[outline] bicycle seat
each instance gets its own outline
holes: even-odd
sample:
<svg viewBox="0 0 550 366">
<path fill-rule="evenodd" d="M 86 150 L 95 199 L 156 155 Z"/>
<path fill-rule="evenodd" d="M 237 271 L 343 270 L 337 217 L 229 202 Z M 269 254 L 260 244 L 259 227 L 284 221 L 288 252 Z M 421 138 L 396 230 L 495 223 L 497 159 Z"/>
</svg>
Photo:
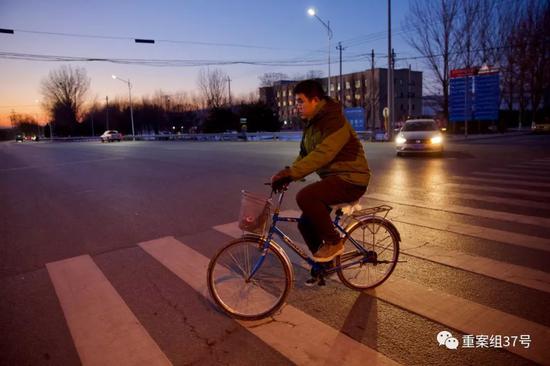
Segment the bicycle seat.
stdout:
<svg viewBox="0 0 550 366">
<path fill-rule="evenodd" d="M 351 215 L 354 211 L 360 210 L 362 207 L 359 200 L 352 202 L 333 205 L 329 206 L 334 210 L 341 210 L 343 214 L 347 215 Z"/>
</svg>

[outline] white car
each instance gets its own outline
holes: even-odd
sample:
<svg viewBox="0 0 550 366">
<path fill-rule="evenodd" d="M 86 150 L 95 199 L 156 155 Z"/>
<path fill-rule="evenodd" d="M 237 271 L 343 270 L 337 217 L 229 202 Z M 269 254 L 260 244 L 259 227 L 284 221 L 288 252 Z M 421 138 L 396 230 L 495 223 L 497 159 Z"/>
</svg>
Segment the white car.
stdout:
<svg viewBox="0 0 550 366">
<path fill-rule="evenodd" d="M 121 141 L 122 139 L 122 134 L 120 133 L 116 130 L 107 130 L 100 136 L 101 142 Z"/>
<path fill-rule="evenodd" d="M 436 122 L 432 119 L 415 119 L 411 120 L 407 120 L 395 138 L 397 156 L 399 156 L 405 153 L 435 153 L 442 154 L 444 150 L 443 141 L 443 136 Z"/>
</svg>

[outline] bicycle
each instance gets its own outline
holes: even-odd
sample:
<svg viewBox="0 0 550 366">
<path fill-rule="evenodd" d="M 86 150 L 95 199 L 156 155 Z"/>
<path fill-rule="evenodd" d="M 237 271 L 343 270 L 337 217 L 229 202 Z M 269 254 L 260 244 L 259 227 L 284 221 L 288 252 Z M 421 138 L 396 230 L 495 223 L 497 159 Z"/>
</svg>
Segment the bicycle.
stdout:
<svg viewBox="0 0 550 366">
<path fill-rule="evenodd" d="M 282 247 L 273 240 L 274 234 L 311 266 L 311 274 L 319 277 L 319 285 L 325 285 L 324 278 L 336 272 L 342 283 L 353 290 L 363 290 L 373 288 L 383 283 L 392 273 L 398 261 L 400 236 L 399 232 L 387 217 L 392 207 L 384 205 L 359 210 L 344 216 L 343 207 L 336 207 L 333 224 L 345 238 L 345 252 L 328 265 L 315 261 L 300 248 L 277 226 L 278 222 L 299 222 L 299 217 L 280 217 L 280 209 L 286 189 L 276 193 L 278 197 L 266 236 L 264 227 L 263 233 L 247 234 L 230 242 L 219 250 L 211 259 L 207 273 L 207 282 L 209 291 L 216 304 L 227 314 L 234 318 L 244 320 L 257 320 L 270 316 L 283 305 L 291 289 L 294 277 L 293 268 L 288 256 Z M 268 201 L 273 198 L 273 190 Z"/>
</svg>

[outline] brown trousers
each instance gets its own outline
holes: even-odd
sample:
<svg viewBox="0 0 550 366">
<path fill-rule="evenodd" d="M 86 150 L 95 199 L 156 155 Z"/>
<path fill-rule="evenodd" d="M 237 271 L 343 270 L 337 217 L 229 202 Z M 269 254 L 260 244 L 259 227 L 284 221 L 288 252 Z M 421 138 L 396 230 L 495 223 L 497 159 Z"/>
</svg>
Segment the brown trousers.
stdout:
<svg viewBox="0 0 550 366">
<path fill-rule="evenodd" d="M 340 235 L 333 226 L 330 214 L 332 209 L 328 206 L 339 204 L 352 202 L 358 200 L 366 191 L 367 187 L 349 183 L 336 176 L 330 176 L 311 184 L 299 191 L 296 197 L 297 204 L 302 211 L 302 215 L 298 224 L 298 228 L 312 253 L 315 253 L 323 243 L 337 243 L 340 239 Z"/>
</svg>

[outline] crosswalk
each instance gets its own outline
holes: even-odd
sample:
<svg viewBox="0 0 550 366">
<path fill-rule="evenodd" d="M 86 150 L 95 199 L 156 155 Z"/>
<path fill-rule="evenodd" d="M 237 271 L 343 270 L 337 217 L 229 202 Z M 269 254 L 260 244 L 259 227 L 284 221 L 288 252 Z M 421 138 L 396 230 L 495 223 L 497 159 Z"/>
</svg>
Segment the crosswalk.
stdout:
<svg viewBox="0 0 550 366">
<path fill-rule="evenodd" d="M 443 183 L 445 194 L 414 188 L 372 186 L 363 200 L 364 205 L 391 204 L 394 208 L 389 217 L 402 233 L 401 258 L 408 262 L 398 264 L 396 273 L 382 286 L 359 295 L 343 288 L 336 278 L 331 279 L 327 288 L 335 289 L 332 296 L 367 296 L 405 314 L 413 314 L 426 324 L 426 329 L 438 328 L 454 333 L 460 344 L 458 349 L 447 349 L 436 342 L 437 333 L 427 333 L 425 346 L 395 342 L 400 346 L 389 348 L 372 340 L 376 335 L 368 336 L 338 328 L 323 316 L 316 316 L 298 300 L 309 290 L 297 284 L 292 291 L 296 294 L 275 316 L 259 321 L 233 321 L 248 334 L 253 335 L 290 364 L 392 365 L 417 363 L 419 359 L 427 360 L 422 364 L 438 364 L 422 353 L 435 353 L 446 365 L 473 364 L 550 364 L 550 320 L 537 318 L 520 307 L 545 304 L 547 310 L 550 303 L 550 272 L 547 265 L 529 265 L 525 259 L 497 255 L 498 250 L 529 251 L 530 255 L 550 259 L 550 207 L 549 178 L 540 172 L 550 172 L 550 158 L 453 177 L 449 182 Z M 93 256 L 83 255 L 46 264 L 46 270 L 82 365 L 166 365 L 178 363 L 164 347 L 155 333 L 135 315 L 135 310 L 113 284 L 109 274 L 100 267 Z M 206 271 L 210 257 L 195 242 L 169 236 L 135 244 L 132 249 L 144 254 L 200 296 L 204 307 L 196 316 L 201 317 L 196 322 L 207 322 L 221 315 L 210 302 L 206 284 Z M 451 281 L 437 286 L 406 277 L 416 260 L 459 277 L 476 278 L 482 285 L 517 291 L 528 297 L 515 299 L 517 306 L 499 306 L 452 288 Z M 212 227 L 211 232 L 228 240 L 243 235 L 235 222 L 225 222 Z M 304 281 L 308 268 L 302 258 L 288 253 L 298 272 L 297 281 Z M 518 344 L 497 346 L 494 336 L 519 338 Z M 494 255 L 488 250 L 482 253 L 459 245 L 462 240 L 479 247 L 494 248 Z M 384 315 L 373 311 L 366 328 L 384 321 Z M 406 321 L 395 319 L 395 325 L 405 332 L 415 330 Z M 439 238 L 452 237 L 458 244 L 451 248 Z M 461 204 L 443 204 L 443 199 L 461 200 Z M 493 337 L 493 343 L 482 343 L 483 336 Z M 286 210 L 286 215 L 299 215 L 298 211 Z M 538 175 L 528 174 L 528 168 L 536 170 Z M 503 205 L 507 210 L 497 210 L 494 205 Z M 248 364 L 234 359 L 230 364 Z M 227 337 L 235 336 L 227 330 Z M 212 341 L 208 347 L 217 347 Z M 234 352 L 247 352 L 236 348 Z M 521 230 L 522 225 L 531 229 Z"/>
</svg>

